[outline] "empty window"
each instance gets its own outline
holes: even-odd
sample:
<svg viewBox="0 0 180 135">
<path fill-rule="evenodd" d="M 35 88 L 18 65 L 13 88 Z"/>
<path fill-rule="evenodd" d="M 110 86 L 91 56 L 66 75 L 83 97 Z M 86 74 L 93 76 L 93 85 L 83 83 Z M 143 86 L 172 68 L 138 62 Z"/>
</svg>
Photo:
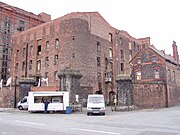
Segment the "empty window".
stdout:
<svg viewBox="0 0 180 135">
<path fill-rule="evenodd" d="M 124 71 L 124 64 L 122 62 L 121 65 L 120 70 L 123 71 Z"/>
<path fill-rule="evenodd" d="M 30 55 L 33 55 L 33 46 L 30 46 Z"/>
<path fill-rule="evenodd" d="M 49 51 L 49 41 L 47 41 L 46 44 L 46 51 Z"/>
<path fill-rule="evenodd" d="M 45 60 L 45 66 L 49 66 L 49 57 L 46 57 Z"/>
<path fill-rule="evenodd" d="M 30 60 L 29 63 L 29 69 L 32 69 L 32 60 Z"/>
<path fill-rule="evenodd" d="M 25 68 L 25 62 L 23 62 L 22 65 L 22 70 L 26 69 Z"/>
<path fill-rule="evenodd" d="M 6 17 L 5 22 L 5 27 L 9 28 L 10 26 L 10 17 Z"/>
<path fill-rule="evenodd" d="M 108 58 L 105 58 L 105 68 L 107 71 L 108 67 Z"/>
<path fill-rule="evenodd" d="M 137 71 L 136 74 L 136 78 L 137 80 L 141 80 L 141 71 Z"/>
<path fill-rule="evenodd" d="M 123 50 L 120 50 L 120 53 L 121 57 L 120 55 L 121 59 L 124 59 L 124 54 Z"/>
<path fill-rule="evenodd" d="M 154 71 L 155 79 L 159 79 L 160 78 L 159 71 L 160 70 L 156 70 Z"/>
<path fill-rule="evenodd" d="M 97 57 L 97 66 L 100 66 L 101 61 L 100 63 L 100 57 Z"/>
<path fill-rule="evenodd" d="M 26 57 L 26 48 L 23 48 L 23 57 Z"/>
<path fill-rule="evenodd" d="M 37 70 L 40 71 L 41 69 L 41 60 L 38 60 L 37 63 Z"/>
<path fill-rule="evenodd" d="M 109 42 L 112 42 L 112 33 L 109 33 Z"/>
<path fill-rule="evenodd" d="M 55 39 L 55 47 L 58 48 L 59 46 L 59 39 Z"/>
<path fill-rule="evenodd" d="M 171 72 L 169 68 L 168 71 L 168 81 L 171 81 Z"/>
<path fill-rule="evenodd" d="M 132 50 L 132 45 L 130 41 L 129 44 L 129 49 Z"/>
<path fill-rule="evenodd" d="M 97 74 L 97 81 L 100 82 L 101 80 L 101 73 L 99 71 Z"/>
<path fill-rule="evenodd" d="M 16 56 L 18 59 L 19 55 L 19 50 L 17 50 Z"/>
<path fill-rule="evenodd" d="M 54 71 L 54 78 L 57 82 L 58 78 L 58 74 L 57 76 L 58 71 Z"/>
<path fill-rule="evenodd" d="M 16 63 L 15 68 L 16 71 L 18 71 L 18 63 Z"/>
<path fill-rule="evenodd" d="M 97 52 L 101 52 L 101 48 L 100 43 L 101 42 L 97 41 Z"/>
<path fill-rule="evenodd" d="M 41 45 L 38 45 L 37 51 L 37 55 L 41 55 Z"/>
<path fill-rule="evenodd" d="M 173 77 L 173 82 L 177 81 L 176 80 L 175 76 L 176 78 L 175 71 L 173 71 L 173 75 L 172 79 Z"/>
<path fill-rule="evenodd" d="M 109 55 L 111 59 L 113 54 L 112 53 L 112 49 L 110 47 L 109 54 Z"/>
<path fill-rule="evenodd" d="M 55 55 L 54 58 L 54 65 L 57 65 L 58 63 L 58 55 Z"/>
</svg>

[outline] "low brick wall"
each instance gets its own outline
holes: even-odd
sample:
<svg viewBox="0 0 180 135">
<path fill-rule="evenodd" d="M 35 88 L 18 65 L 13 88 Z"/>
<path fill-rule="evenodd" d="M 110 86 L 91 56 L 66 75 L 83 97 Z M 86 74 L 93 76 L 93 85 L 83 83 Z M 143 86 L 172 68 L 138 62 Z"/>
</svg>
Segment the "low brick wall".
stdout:
<svg viewBox="0 0 180 135">
<path fill-rule="evenodd" d="M 165 86 L 164 84 L 150 83 L 134 83 L 132 84 L 133 92 L 132 90 L 133 98 L 133 105 L 134 105 L 139 109 L 144 109 L 155 108 L 159 108 L 166 107 L 166 91 Z"/>
<path fill-rule="evenodd" d="M 2 87 L 4 88 L 0 89 L 0 108 L 13 108 L 14 106 L 14 87 L 9 88 L 11 87 Z M 16 90 L 16 101 L 18 104 L 19 100 L 19 87 L 17 87 Z"/>
<path fill-rule="evenodd" d="M 168 86 L 168 91 L 169 97 L 168 95 L 169 99 L 168 97 L 169 102 L 169 106 L 171 106 L 180 105 L 180 87 L 176 86 Z"/>
<path fill-rule="evenodd" d="M 59 87 L 57 86 L 46 86 L 36 87 L 32 87 L 31 85 L 30 91 L 59 91 Z"/>
</svg>

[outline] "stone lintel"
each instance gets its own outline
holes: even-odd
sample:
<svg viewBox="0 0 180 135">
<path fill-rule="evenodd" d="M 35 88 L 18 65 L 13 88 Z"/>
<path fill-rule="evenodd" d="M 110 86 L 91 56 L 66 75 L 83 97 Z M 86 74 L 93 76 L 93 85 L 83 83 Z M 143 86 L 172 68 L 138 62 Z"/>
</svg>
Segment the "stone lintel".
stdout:
<svg viewBox="0 0 180 135">
<path fill-rule="evenodd" d="M 59 78 L 64 77 L 68 75 L 76 78 L 81 78 L 82 76 L 82 75 L 79 70 L 75 70 L 69 67 L 65 69 L 58 72 L 58 74 L 57 74 Z"/>
<path fill-rule="evenodd" d="M 129 74 L 119 74 L 116 79 L 116 83 L 118 81 L 131 81 L 132 79 Z"/>
<path fill-rule="evenodd" d="M 37 81 L 33 78 L 22 78 L 18 80 L 18 83 L 21 84 L 30 84 L 34 85 L 36 82 Z"/>
</svg>

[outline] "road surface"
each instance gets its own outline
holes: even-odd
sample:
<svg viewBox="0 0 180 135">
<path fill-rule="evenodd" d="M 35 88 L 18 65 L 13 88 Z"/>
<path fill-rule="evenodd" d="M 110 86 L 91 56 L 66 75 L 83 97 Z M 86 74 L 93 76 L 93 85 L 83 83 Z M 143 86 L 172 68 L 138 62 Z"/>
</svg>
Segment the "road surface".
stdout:
<svg viewBox="0 0 180 135">
<path fill-rule="evenodd" d="M 34 113 L 30 113 L 26 111 L 21 111 L 14 109 L 0 109 L 0 135 L 35 135 L 39 134 L 46 135 L 95 135 L 153 135 L 180 135 L 180 106 L 176 106 L 176 107 L 157 109 L 142 110 L 126 112 L 111 112 L 110 109 L 106 111 L 106 116 L 86 116 L 86 110 L 83 110 L 83 112 L 77 112 L 70 114 L 62 114 L 56 113 L 52 114 Z"/>
</svg>

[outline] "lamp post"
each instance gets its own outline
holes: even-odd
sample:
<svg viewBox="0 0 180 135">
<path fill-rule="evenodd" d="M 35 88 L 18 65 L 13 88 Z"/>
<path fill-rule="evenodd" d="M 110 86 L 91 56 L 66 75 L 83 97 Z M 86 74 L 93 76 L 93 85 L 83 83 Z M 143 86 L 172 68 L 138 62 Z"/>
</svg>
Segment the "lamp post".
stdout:
<svg viewBox="0 0 180 135">
<path fill-rule="evenodd" d="M 16 108 L 16 91 L 17 83 L 16 85 L 17 81 L 17 77 L 16 75 L 14 82 L 14 108 Z"/>
</svg>

